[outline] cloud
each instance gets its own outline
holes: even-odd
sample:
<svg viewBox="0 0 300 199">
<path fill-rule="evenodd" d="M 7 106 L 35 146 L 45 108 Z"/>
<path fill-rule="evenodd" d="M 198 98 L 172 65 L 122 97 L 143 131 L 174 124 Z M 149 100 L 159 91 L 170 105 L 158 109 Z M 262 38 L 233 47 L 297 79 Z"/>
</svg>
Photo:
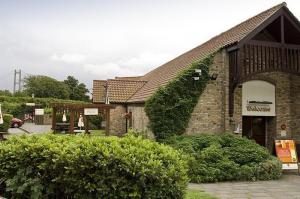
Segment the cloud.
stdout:
<svg viewBox="0 0 300 199">
<path fill-rule="evenodd" d="M 84 71 L 93 74 L 99 75 L 99 78 L 113 78 L 117 76 L 132 76 L 143 75 L 149 71 L 150 70 L 161 65 L 172 57 L 172 55 L 170 54 L 156 53 L 148 52 L 144 52 L 135 57 L 120 58 L 120 59 L 113 62 L 109 62 L 89 64 L 85 64 L 83 67 Z"/>
<path fill-rule="evenodd" d="M 140 74 L 128 68 L 122 67 L 116 63 L 108 62 L 109 63 L 97 64 L 86 64 L 83 66 L 83 70 L 86 72 L 99 76 L 99 79 L 113 78 L 117 76 L 131 76 L 140 75 Z"/>
<path fill-rule="evenodd" d="M 74 54 L 58 54 L 56 53 L 52 55 L 50 59 L 54 61 L 59 61 L 67 63 L 81 63 L 85 61 L 87 57 L 86 55 L 73 53 Z"/>
</svg>

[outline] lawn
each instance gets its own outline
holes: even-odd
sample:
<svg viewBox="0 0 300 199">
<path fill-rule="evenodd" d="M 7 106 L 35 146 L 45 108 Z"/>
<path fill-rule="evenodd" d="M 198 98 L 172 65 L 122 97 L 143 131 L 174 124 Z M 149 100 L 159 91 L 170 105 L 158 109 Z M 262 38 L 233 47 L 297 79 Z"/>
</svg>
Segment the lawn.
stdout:
<svg viewBox="0 0 300 199">
<path fill-rule="evenodd" d="M 185 198 L 186 199 L 217 199 L 217 197 L 212 196 L 207 193 L 204 192 L 200 190 L 190 189 L 187 190 L 187 194 Z"/>
</svg>

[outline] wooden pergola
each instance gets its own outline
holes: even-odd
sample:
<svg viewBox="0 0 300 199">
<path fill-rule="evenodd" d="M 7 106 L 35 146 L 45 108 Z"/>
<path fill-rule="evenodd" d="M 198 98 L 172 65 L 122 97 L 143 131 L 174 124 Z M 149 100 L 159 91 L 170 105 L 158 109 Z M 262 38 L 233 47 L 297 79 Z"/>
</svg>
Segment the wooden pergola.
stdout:
<svg viewBox="0 0 300 199">
<path fill-rule="evenodd" d="M 85 126 L 85 133 L 89 133 L 89 127 L 88 116 L 90 115 L 85 115 L 85 112 L 92 109 L 102 113 L 103 113 L 106 122 L 105 129 L 105 134 L 109 136 L 110 122 L 110 109 L 116 108 L 112 105 L 104 104 L 87 104 L 81 103 L 83 104 L 62 103 L 52 103 L 51 106 L 53 110 L 52 113 L 52 130 L 56 131 L 57 124 L 56 119 L 57 113 L 59 113 L 68 112 L 70 116 L 69 123 L 67 123 L 68 125 L 68 132 L 70 133 L 74 133 L 75 118 L 75 114 L 76 115 L 82 114 Z"/>
</svg>

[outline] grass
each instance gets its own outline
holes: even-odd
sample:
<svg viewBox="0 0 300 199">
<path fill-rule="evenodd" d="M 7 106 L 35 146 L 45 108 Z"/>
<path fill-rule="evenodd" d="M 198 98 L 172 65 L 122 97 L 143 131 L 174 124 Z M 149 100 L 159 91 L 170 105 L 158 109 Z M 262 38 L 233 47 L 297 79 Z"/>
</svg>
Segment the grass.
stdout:
<svg viewBox="0 0 300 199">
<path fill-rule="evenodd" d="M 207 193 L 204 192 L 200 190 L 190 189 L 188 189 L 187 192 L 185 199 L 217 199 L 217 197 L 212 196 Z"/>
<path fill-rule="evenodd" d="M 91 135 L 94 136 L 105 136 L 105 131 L 103 130 L 91 130 Z"/>
</svg>

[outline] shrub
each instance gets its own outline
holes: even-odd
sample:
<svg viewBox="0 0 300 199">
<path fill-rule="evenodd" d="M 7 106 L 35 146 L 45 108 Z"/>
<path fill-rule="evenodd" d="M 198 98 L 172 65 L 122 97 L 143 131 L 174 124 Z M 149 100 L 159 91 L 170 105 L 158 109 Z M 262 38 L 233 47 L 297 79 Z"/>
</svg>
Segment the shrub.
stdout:
<svg viewBox="0 0 300 199">
<path fill-rule="evenodd" d="M 204 90 L 209 79 L 209 67 L 213 61 L 214 55 L 211 55 L 206 58 L 200 61 L 198 61 L 192 64 L 164 87 L 159 88 L 145 103 L 145 111 L 149 119 L 149 126 L 152 131 L 155 135 L 158 141 L 166 139 L 172 136 L 182 134 L 185 130 L 188 124 L 191 114 L 201 95 Z M 200 74 L 195 74 L 195 69 L 201 69 L 202 72 L 200 76 L 198 81 L 194 81 L 193 77 Z"/>
<path fill-rule="evenodd" d="M 3 119 L 4 123 L 2 124 L 0 124 L 0 132 L 7 132 L 10 127 L 12 118 L 13 118 L 13 116 L 8 114 L 3 114 Z"/>
<path fill-rule="evenodd" d="M 0 95 L 0 103 L 2 104 L 3 112 L 7 113 L 19 118 L 23 118 L 24 114 L 24 113 L 33 112 L 33 107 L 29 107 L 24 104 L 27 103 L 34 103 L 46 109 L 44 112 L 48 114 L 52 112 L 52 108 L 49 108 L 51 103 L 86 103 L 86 102 L 70 100 L 66 100 L 51 98 L 38 98 L 24 97 L 20 97 L 8 96 Z"/>
<path fill-rule="evenodd" d="M 175 136 L 165 142 L 177 149 L 181 150 L 188 155 L 189 172 L 188 173 L 192 182 L 200 183 L 201 182 L 211 182 L 231 180 L 265 180 L 278 179 L 281 175 L 281 162 L 270 154 L 267 149 L 257 144 L 252 140 L 240 137 L 230 134 L 213 135 L 205 134 L 199 134 L 201 135 L 189 136 Z"/>
<path fill-rule="evenodd" d="M 63 136 L 51 135 L 46 135 L 42 136 L 31 136 L 13 137 L 4 142 L 0 143 L 0 180 L 2 189 L 4 196 L 11 198 L 12 194 L 16 198 L 183 198 L 187 184 L 186 163 L 182 160 L 179 152 L 168 146 L 140 138 L 129 136 L 123 138 L 111 137 L 100 137 L 78 136 L 67 135 Z"/>
</svg>

